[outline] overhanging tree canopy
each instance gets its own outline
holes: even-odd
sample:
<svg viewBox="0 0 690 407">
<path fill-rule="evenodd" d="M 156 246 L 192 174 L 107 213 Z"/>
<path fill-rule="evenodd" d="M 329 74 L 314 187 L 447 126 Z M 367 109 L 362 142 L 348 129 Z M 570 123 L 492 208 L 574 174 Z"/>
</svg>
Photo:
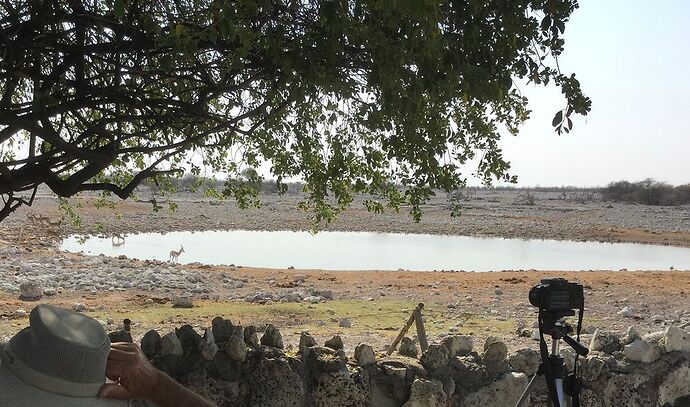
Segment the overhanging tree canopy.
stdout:
<svg viewBox="0 0 690 407">
<path fill-rule="evenodd" d="M 564 25 L 578 4 L 575 0 L 274 0 L 11 0 L 0 3 L 0 190 L 5 203 L 0 218 L 4 219 L 43 183 L 62 198 L 83 191 L 104 191 L 126 199 L 143 179 L 175 174 L 185 167 L 198 172 L 202 167 L 232 175 L 263 162 L 270 163 L 274 178 L 303 178 L 307 193 L 306 205 L 315 210 L 316 221 L 327 220 L 350 203 L 353 193 L 367 193 L 382 199 L 366 201 L 370 210 L 409 204 L 413 215 L 419 218 L 421 205 L 434 189 L 453 190 L 465 184 L 460 166 L 476 158 L 480 178 L 514 180 L 497 144 L 501 132 L 517 133 L 518 125 L 528 118 L 527 102 L 513 83 L 517 77 L 539 84 L 556 83 L 566 98 L 553 123 L 558 132 L 571 130 L 571 113 L 586 114 L 591 106 L 574 76 L 561 73 L 554 58 L 562 52 Z M 252 191 L 233 181 L 224 193 L 246 202 Z M 189 161 L 192 151 L 200 158 Z"/>
</svg>

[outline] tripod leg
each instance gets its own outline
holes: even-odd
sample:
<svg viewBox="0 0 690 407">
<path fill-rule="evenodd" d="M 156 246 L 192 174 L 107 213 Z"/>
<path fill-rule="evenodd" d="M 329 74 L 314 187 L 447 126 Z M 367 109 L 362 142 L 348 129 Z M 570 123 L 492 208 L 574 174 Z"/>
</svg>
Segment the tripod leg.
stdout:
<svg viewBox="0 0 690 407">
<path fill-rule="evenodd" d="M 538 373 L 533 376 L 528 385 L 522 394 L 520 398 L 516 404 L 515 407 L 521 407 L 526 400 L 528 399 L 531 392 L 531 390 L 536 382 L 536 379 L 538 375 Z"/>
<path fill-rule="evenodd" d="M 563 384 L 565 369 L 564 360 L 561 356 L 553 355 L 549 355 L 547 361 L 543 362 L 548 367 L 545 371 L 545 374 L 549 391 L 549 396 L 554 407 L 566 407 L 565 401 L 564 384 Z"/>
<path fill-rule="evenodd" d="M 565 397 L 563 383 L 563 379 L 559 378 L 555 379 L 556 390 L 559 403 L 560 407 L 566 407 L 565 401 Z"/>
</svg>

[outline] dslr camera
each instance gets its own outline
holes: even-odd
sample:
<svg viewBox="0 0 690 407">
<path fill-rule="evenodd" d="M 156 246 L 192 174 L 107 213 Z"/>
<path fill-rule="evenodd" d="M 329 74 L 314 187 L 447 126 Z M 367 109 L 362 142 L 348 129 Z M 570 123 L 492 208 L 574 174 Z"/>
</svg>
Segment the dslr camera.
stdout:
<svg viewBox="0 0 690 407">
<path fill-rule="evenodd" d="M 582 309 L 584 305 L 583 285 L 570 282 L 562 278 L 554 278 L 552 279 L 542 279 L 541 283 L 531 288 L 529 295 L 529 300 L 532 305 L 538 308 L 542 312 L 549 313 L 555 316 L 559 317 L 575 315 L 574 309 Z"/>
</svg>

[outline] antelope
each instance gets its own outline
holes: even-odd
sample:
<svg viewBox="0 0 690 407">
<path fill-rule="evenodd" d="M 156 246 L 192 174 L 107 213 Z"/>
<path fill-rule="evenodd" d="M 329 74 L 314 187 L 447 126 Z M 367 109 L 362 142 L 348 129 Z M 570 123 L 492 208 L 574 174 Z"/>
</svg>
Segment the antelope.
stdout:
<svg viewBox="0 0 690 407">
<path fill-rule="evenodd" d="M 185 252 L 185 251 L 182 245 L 179 251 L 171 250 L 169 255 L 170 255 L 169 261 L 172 262 L 177 262 L 178 260 L 179 255 Z"/>
<path fill-rule="evenodd" d="M 37 222 L 41 224 L 51 223 L 50 222 L 50 218 L 47 216 L 41 215 L 37 215 L 34 213 L 30 212 L 26 214 L 27 220 L 29 220 L 33 222 Z"/>
<path fill-rule="evenodd" d="M 112 246 L 114 246 L 114 247 L 123 245 L 125 242 L 125 236 L 122 234 L 117 233 L 113 233 L 111 238 Z"/>
</svg>

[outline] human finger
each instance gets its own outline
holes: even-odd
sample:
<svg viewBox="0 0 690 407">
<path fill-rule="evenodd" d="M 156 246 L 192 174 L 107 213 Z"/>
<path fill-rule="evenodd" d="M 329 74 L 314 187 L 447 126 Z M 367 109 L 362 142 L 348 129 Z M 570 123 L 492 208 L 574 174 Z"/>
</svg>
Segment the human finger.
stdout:
<svg viewBox="0 0 690 407">
<path fill-rule="evenodd" d="M 126 362 L 114 360 L 109 360 L 106 366 L 106 376 L 113 376 L 122 377 L 127 375 L 127 373 L 132 371 L 132 364 Z"/>
<path fill-rule="evenodd" d="M 118 348 L 111 348 L 108 358 L 110 360 L 135 360 L 138 355 L 136 352 L 132 352 L 127 350 L 123 350 Z"/>
<path fill-rule="evenodd" d="M 137 345 L 130 342 L 113 342 L 115 343 L 111 343 L 111 348 L 115 348 L 119 349 L 124 350 L 136 351 Z"/>
<path fill-rule="evenodd" d="M 100 388 L 98 395 L 99 398 L 120 399 L 128 399 L 132 398 L 131 393 L 124 387 L 118 384 L 110 383 L 106 383 Z"/>
</svg>

